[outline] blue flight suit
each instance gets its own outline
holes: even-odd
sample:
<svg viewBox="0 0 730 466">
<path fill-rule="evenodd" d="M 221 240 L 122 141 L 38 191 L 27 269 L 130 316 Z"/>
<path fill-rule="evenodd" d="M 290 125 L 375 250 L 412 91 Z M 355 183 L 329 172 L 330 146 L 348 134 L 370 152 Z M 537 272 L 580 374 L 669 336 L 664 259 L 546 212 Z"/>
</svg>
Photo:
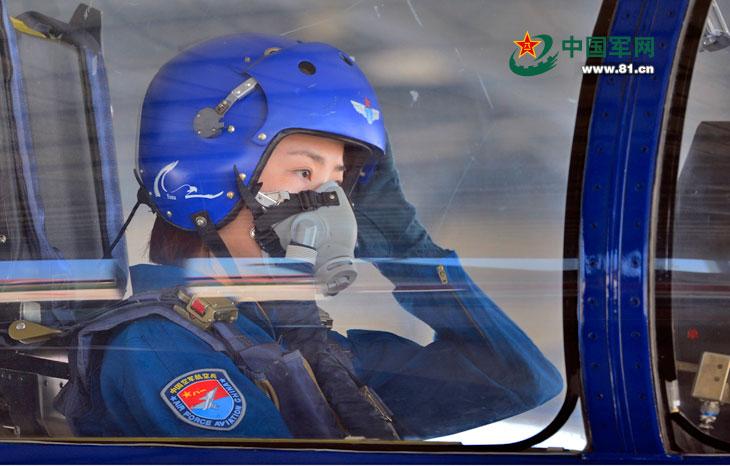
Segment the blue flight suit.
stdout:
<svg viewBox="0 0 730 466">
<path fill-rule="evenodd" d="M 396 287 L 395 298 L 403 308 L 435 330 L 435 340 L 426 347 L 386 331 L 349 330 L 346 337 L 330 331 L 327 338 L 338 343 L 351 358 L 357 377 L 375 391 L 393 413 L 401 438 L 430 438 L 462 431 L 522 413 L 558 395 L 562 388 L 562 376 L 517 326 L 474 283 L 462 267 L 456 254 L 435 244 L 416 217 L 414 207 L 405 199 L 390 149 L 350 195 L 358 225 L 356 256 L 371 261 Z M 176 324 L 152 315 L 113 331 L 98 367 L 85 376 L 90 399 L 82 414 L 69 420 L 79 435 L 289 437 L 290 432 L 272 402 L 225 355 L 211 350 L 201 339 Z M 224 370 L 245 400 L 245 414 L 233 430 L 210 430 L 181 420 L 160 394 L 166 385 L 191 371 L 213 368 Z M 288 326 L 277 309 L 264 302 L 268 316 L 261 316 L 255 305 L 244 304 L 236 324 L 244 335 L 256 343 L 278 341 Z M 183 270 L 167 266 L 133 266 L 132 278 L 134 293 L 184 284 Z"/>
<path fill-rule="evenodd" d="M 443 292 L 420 292 L 396 293 L 402 306 L 436 330 L 435 341 L 425 347 L 389 332 L 350 330 L 346 337 L 330 331 L 329 336 L 353 355 L 353 364 L 358 377 L 378 393 L 393 414 L 403 438 L 428 438 L 449 434 L 492 422 L 526 411 L 557 395 L 562 387 L 561 375 L 527 337 L 467 276 L 453 253 L 448 257 L 413 262 L 377 261 L 378 268 L 403 283 L 438 286 L 448 282 Z M 72 423 L 77 434 L 101 436 L 207 436 L 287 438 L 291 435 L 275 406 L 259 388 L 247 378 L 225 354 L 214 351 L 198 337 L 176 324 L 158 316 L 149 316 L 116 329 L 109 338 L 96 376 L 90 378 L 92 405 L 86 414 Z M 233 430 L 210 430 L 181 420 L 160 394 L 167 383 L 184 374 L 205 368 L 225 371 L 245 401 L 245 414 Z M 274 342 L 279 332 L 275 309 L 263 303 L 268 316 L 264 317 L 254 304 L 245 303 L 236 323 L 241 332 L 254 343 Z M 182 270 L 174 267 L 149 265 L 132 267 L 132 281 L 136 292 L 183 283 Z"/>
</svg>

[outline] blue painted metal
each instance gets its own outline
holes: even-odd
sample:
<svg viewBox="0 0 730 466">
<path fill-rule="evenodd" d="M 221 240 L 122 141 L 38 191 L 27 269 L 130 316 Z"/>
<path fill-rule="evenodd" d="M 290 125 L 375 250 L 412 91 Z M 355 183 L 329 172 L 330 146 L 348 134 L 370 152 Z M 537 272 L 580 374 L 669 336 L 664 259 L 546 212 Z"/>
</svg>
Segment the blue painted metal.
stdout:
<svg viewBox="0 0 730 466">
<path fill-rule="evenodd" d="M 584 389 L 584 404 L 591 435 L 593 456 L 626 454 L 667 459 L 661 435 L 651 363 L 648 306 L 650 259 L 650 227 L 652 195 L 663 111 L 675 50 L 688 4 L 687 0 L 619 0 L 610 36 L 654 37 L 655 53 L 653 58 L 606 57 L 605 64 L 628 63 L 654 65 L 654 75 L 604 75 L 599 78 L 591 124 L 584 184 L 581 236 L 583 254 L 580 275 L 585 284 L 579 316 L 581 355 Z"/>
<path fill-rule="evenodd" d="M 548 454 L 514 454 L 504 453 L 487 455 L 480 453 L 452 453 L 372 452 L 279 449 L 258 447 L 254 448 L 238 445 L 233 448 L 155 446 L 91 445 L 11 444 L 5 443 L 2 448 L 1 464 L 194 464 L 408 464 L 616 464 L 628 462 L 634 464 L 657 464 L 657 456 L 627 454 L 584 455 L 552 453 Z M 727 456 L 686 455 L 664 457 L 662 463 L 669 464 L 727 464 Z"/>
<path fill-rule="evenodd" d="M 496 454 L 487 456 L 483 454 L 405 453 L 367 452 L 282 450 L 271 448 L 210 448 L 130 446 L 106 445 L 39 445 L 5 444 L 2 449 L 2 457 L 0 463 L 15 464 L 173 464 L 373 464 L 483 464 L 487 463 L 504 464 L 574 464 L 582 462 L 580 455 L 548 454 Z"/>
</svg>

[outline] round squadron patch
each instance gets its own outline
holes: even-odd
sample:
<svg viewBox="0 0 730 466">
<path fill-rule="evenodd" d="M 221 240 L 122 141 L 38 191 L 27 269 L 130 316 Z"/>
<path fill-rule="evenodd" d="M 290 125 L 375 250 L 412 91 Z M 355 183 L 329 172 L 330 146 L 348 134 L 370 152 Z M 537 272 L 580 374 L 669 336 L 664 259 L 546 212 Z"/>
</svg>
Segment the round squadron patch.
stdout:
<svg viewBox="0 0 730 466">
<path fill-rule="evenodd" d="M 199 369 L 182 375 L 175 378 L 164 387 L 160 394 L 166 403 L 181 420 L 196 427 L 213 430 L 219 430 L 226 431 L 234 429 L 240 422 L 244 416 L 246 408 L 246 403 L 244 397 L 225 371 L 221 369 Z"/>
</svg>

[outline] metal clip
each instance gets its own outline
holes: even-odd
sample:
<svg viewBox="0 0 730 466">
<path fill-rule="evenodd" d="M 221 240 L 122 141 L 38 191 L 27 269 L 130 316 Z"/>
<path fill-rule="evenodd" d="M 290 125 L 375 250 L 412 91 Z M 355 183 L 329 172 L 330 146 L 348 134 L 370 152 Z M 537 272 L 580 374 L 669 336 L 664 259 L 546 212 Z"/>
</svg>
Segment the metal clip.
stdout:
<svg viewBox="0 0 730 466">
<path fill-rule="evenodd" d="M 230 107 L 230 103 L 228 100 L 224 100 L 218 104 L 215 109 L 216 113 L 220 115 L 224 115 Z"/>
<path fill-rule="evenodd" d="M 273 192 L 268 192 L 264 193 L 260 191 L 256 194 L 255 198 L 263 207 L 267 208 L 279 205 L 284 202 L 291 199 L 290 193 L 285 191 Z"/>
<path fill-rule="evenodd" d="M 670 412 L 675 413 L 679 412 L 681 403 L 679 391 L 679 385 L 677 380 L 675 380 L 666 382 L 665 384 L 669 407 L 670 407 Z"/>
<path fill-rule="evenodd" d="M 330 330 L 333 328 L 333 320 L 331 316 L 324 310 L 323 309 L 318 307 L 318 311 L 320 320 L 323 326 Z"/>
<path fill-rule="evenodd" d="M 437 272 L 442 285 L 443 284 L 448 284 L 448 277 L 446 273 L 445 268 L 442 264 L 437 266 Z"/>
<path fill-rule="evenodd" d="M 18 320 L 11 323 L 8 329 L 8 335 L 15 340 L 25 344 L 35 343 L 47 340 L 56 335 L 62 333 L 60 330 L 44 326 L 30 321 L 22 320 Z"/>
<path fill-rule="evenodd" d="M 180 290 L 175 294 L 185 306 L 175 305 L 172 307 L 177 313 L 191 321 L 197 326 L 207 331 L 212 325 L 216 321 L 234 322 L 238 316 L 238 310 L 234 302 L 227 298 L 223 297 L 208 297 L 204 298 L 196 295 L 189 296 Z"/>
</svg>

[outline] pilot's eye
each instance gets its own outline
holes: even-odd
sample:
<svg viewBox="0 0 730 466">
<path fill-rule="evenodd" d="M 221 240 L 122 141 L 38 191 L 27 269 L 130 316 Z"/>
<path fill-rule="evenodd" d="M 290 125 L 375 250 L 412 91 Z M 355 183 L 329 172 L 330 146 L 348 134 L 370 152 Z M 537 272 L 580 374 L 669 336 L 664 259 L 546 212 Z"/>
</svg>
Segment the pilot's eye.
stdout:
<svg viewBox="0 0 730 466">
<path fill-rule="evenodd" d="M 307 169 L 303 169 L 301 170 L 296 170 L 296 173 L 303 178 L 308 179 L 308 180 L 311 179 L 312 171 Z"/>
</svg>

